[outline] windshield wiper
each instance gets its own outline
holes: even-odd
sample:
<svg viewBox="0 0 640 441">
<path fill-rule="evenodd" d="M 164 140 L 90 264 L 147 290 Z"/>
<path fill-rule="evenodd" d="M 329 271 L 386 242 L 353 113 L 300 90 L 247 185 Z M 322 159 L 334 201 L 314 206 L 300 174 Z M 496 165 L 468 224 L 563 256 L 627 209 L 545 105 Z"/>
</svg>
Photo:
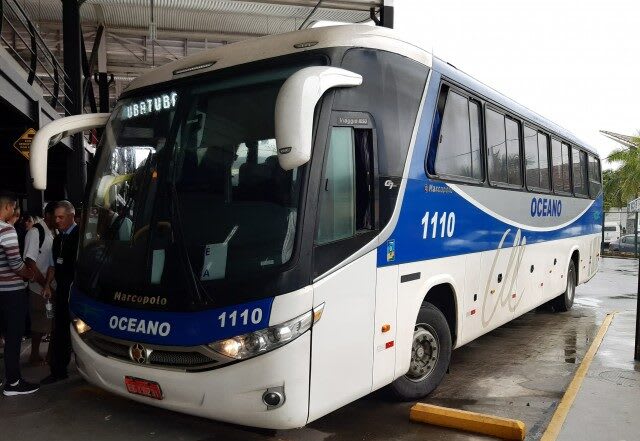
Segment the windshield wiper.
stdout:
<svg viewBox="0 0 640 441">
<path fill-rule="evenodd" d="M 189 280 L 193 293 L 195 293 L 200 304 L 215 300 L 209 294 L 207 290 L 203 287 L 199 279 L 196 275 L 193 269 L 184 237 L 181 215 L 178 206 L 179 199 L 175 182 L 172 178 L 170 185 L 171 199 L 171 203 L 170 212 L 172 225 L 176 224 L 173 230 L 177 236 L 176 241 L 179 246 L 183 270 L 186 274 L 185 277 Z"/>
</svg>

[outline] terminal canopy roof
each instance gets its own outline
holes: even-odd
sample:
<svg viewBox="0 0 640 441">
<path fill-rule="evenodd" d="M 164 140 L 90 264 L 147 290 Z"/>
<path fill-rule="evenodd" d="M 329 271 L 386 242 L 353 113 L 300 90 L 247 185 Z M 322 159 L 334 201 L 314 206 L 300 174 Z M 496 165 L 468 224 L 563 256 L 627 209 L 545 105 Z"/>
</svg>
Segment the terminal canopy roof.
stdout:
<svg viewBox="0 0 640 441">
<path fill-rule="evenodd" d="M 383 4 L 383 0 L 258 0 L 251 1 L 223 0 L 80 0 L 82 21 L 84 25 L 102 23 L 109 29 L 127 30 L 147 33 L 152 20 L 158 28 L 158 35 L 202 36 L 214 41 L 231 42 L 250 37 L 281 33 L 296 30 L 305 22 L 305 28 L 318 21 L 332 21 L 353 23 L 369 21 L 371 8 L 377 9 Z M 53 23 L 62 21 L 62 2 L 58 0 L 25 0 L 23 1 L 33 21 Z"/>
<path fill-rule="evenodd" d="M 151 68 L 218 45 L 270 34 L 282 33 L 313 26 L 326 21 L 352 23 L 363 23 L 371 21 L 371 10 L 378 14 L 385 0 L 263 0 L 243 1 L 235 0 L 79 0 L 83 36 L 88 59 L 92 49 L 98 26 L 103 25 L 106 38 L 101 59 L 106 59 L 107 73 L 114 75 L 110 96 L 112 102 L 132 79 Z M 62 0 L 22 0 L 21 3 L 50 48 L 62 59 Z"/>
</svg>

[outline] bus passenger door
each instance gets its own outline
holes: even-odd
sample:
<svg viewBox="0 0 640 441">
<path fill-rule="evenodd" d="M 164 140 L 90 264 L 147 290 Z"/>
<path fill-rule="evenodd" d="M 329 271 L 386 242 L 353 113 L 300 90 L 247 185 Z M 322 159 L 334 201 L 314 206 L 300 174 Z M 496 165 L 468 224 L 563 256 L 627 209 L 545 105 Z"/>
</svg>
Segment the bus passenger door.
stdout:
<svg viewBox="0 0 640 441">
<path fill-rule="evenodd" d="M 376 302 L 377 260 L 376 247 L 370 247 L 376 236 L 375 196 L 374 131 L 370 129 L 340 124 L 358 121 L 364 125 L 368 118 L 355 115 L 342 116 L 333 114 L 319 191 L 314 250 L 314 307 L 324 304 L 322 316 L 312 330 L 312 348 L 310 382 L 309 421 L 314 420 L 370 392 L 372 387 L 373 345 L 373 333 Z"/>
</svg>

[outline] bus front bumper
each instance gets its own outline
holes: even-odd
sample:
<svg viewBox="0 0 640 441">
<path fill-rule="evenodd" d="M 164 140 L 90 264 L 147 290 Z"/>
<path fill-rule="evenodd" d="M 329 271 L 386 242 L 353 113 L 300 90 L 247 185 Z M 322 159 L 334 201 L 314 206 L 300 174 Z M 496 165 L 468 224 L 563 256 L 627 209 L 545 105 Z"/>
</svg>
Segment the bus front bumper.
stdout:
<svg viewBox="0 0 640 441">
<path fill-rule="evenodd" d="M 71 327 L 72 341 L 79 371 L 86 380 L 99 387 L 132 400 L 180 412 L 237 424 L 272 429 L 288 429 L 306 425 L 308 414 L 310 343 L 311 332 L 307 332 L 290 343 L 263 355 L 214 370 L 196 373 L 158 369 L 128 363 L 100 355 L 91 349 Z M 124 385 L 126 376 L 157 382 L 162 389 L 163 399 L 159 400 L 129 393 Z M 285 401 L 281 407 L 269 410 L 261 399 L 266 390 L 274 387 L 284 387 Z"/>
</svg>

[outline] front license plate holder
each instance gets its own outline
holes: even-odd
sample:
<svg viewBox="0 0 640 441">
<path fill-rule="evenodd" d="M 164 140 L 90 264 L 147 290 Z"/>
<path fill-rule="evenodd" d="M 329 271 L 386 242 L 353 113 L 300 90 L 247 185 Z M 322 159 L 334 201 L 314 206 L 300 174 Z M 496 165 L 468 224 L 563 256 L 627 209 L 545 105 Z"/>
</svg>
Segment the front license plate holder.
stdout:
<svg viewBox="0 0 640 441">
<path fill-rule="evenodd" d="M 139 395 L 158 400 L 162 400 L 164 398 L 162 390 L 159 383 L 152 381 L 134 377 L 129 376 L 125 376 L 124 380 L 127 391 L 132 394 Z"/>
</svg>

